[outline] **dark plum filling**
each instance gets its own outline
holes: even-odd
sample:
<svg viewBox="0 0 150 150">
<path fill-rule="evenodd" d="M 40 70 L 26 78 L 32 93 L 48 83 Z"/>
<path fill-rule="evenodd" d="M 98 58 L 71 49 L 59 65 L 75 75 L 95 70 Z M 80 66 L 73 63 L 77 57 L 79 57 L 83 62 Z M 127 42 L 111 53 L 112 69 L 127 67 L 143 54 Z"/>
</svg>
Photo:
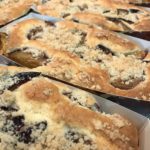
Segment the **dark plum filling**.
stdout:
<svg viewBox="0 0 150 150">
<path fill-rule="evenodd" d="M 84 134 L 79 132 L 75 129 L 69 128 L 71 129 L 67 129 L 69 130 L 65 133 L 65 138 L 68 140 L 73 142 L 74 143 L 80 143 L 82 139 L 83 144 L 90 145 L 94 144 L 93 143 L 93 142 L 88 136 Z"/>
<path fill-rule="evenodd" d="M 7 115 L 6 120 L 3 127 L 2 128 L 2 132 L 6 132 L 11 135 L 17 135 L 18 133 L 24 125 L 24 117 L 22 114 L 21 116 L 17 116 L 11 117 L 13 116 L 8 116 Z"/>
<path fill-rule="evenodd" d="M 32 143 L 36 142 L 36 138 L 37 140 L 39 136 L 45 131 L 47 127 L 47 123 L 46 121 L 42 121 L 37 123 L 27 123 L 26 124 L 24 115 L 20 115 L 16 116 L 8 115 L 8 114 L 7 110 L 6 113 L 3 119 L 5 120 L 3 125 L 0 129 L 1 132 L 6 133 L 11 136 L 12 136 L 18 140 L 18 142 L 22 142 L 26 144 Z"/>
<path fill-rule="evenodd" d="M 17 111 L 17 108 L 15 108 L 11 106 L 0 106 L 0 110 L 1 110 L 9 112 L 13 111 Z"/>
<path fill-rule="evenodd" d="M 18 137 L 18 141 L 21 142 L 25 143 L 26 144 L 30 143 L 34 143 L 35 141 L 38 137 L 37 137 L 31 134 L 33 133 L 34 135 L 34 132 L 38 132 L 40 137 L 40 135 L 41 135 L 43 131 L 47 128 L 47 122 L 46 121 L 42 121 L 44 122 L 37 123 L 28 127 L 24 130 L 20 132 L 19 133 L 17 136 Z"/>
<path fill-rule="evenodd" d="M 109 54 L 114 55 L 114 53 L 108 48 L 103 45 L 100 44 L 96 46 L 96 49 L 98 49 L 102 51 L 106 54 Z"/>
<path fill-rule="evenodd" d="M 64 13 L 62 16 L 62 18 L 65 18 L 71 15 L 70 13 Z"/>
<path fill-rule="evenodd" d="M 130 9 L 128 10 L 132 13 L 137 13 L 141 10 L 134 9 Z"/>
<path fill-rule="evenodd" d="M 40 38 L 42 37 L 38 34 L 43 32 L 43 28 L 40 26 L 39 26 L 35 28 L 30 30 L 28 34 L 27 33 L 27 38 L 30 40 L 35 40 Z"/>
<path fill-rule="evenodd" d="M 116 81 L 111 82 L 111 86 L 112 85 L 117 88 L 125 90 L 128 90 L 133 88 L 139 84 L 140 82 L 144 81 L 144 78 L 134 78 L 132 79 L 128 80 L 130 81 L 126 80 L 128 81 L 124 81 L 120 79 L 114 80 Z"/>
<path fill-rule="evenodd" d="M 117 14 L 120 15 L 128 15 L 129 13 L 129 11 L 124 9 L 117 9 Z"/>
<path fill-rule="evenodd" d="M 21 85 L 29 81 L 33 78 L 40 76 L 41 73 L 37 72 L 26 72 L 22 73 L 19 73 L 13 76 L 14 77 L 9 77 L 12 78 L 13 81 L 13 78 L 18 78 L 18 81 L 12 85 L 7 88 L 7 89 L 12 90 L 12 91 L 16 89 Z"/>
<path fill-rule="evenodd" d="M 73 96 L 73 93 L 72 92 L 68 92 L 66 91 L 62 93 L 65 97 L 66 96 L 73 101 L 84 107 L 86 107 L 91 110 L 99 112 L 101 112 L 101 110 L 98 104 L 96 103 L 90 106 L 86 105 L 87 104 L 83 104 L 79 101 L 78 97 Z"/>
<path fill-rule="evenodd" d="M 40 51 L 41 51 L 41 55 L 39 56 L 34 56 L 34 54 L 31 54 L 33 53 L 29 51 L 33 51 L 35 49 L 31 47 L 22 47 L 24 48 L 20 48 L 14 49 L 10 54 L 9 52 L 6 56 L 16 62 L 23 66 L 30 68 L 35 68 L 39 66 L 41 66 L 45 63 L 48 62 L 49 58 L 48 57 L 45 53 L 40 50 L 36 49 L 35 50 Z"/>
<path fill-rule="evenodd" d="M 119 23 L 121 23 L 121 21 L 127 22 L 129 24 L 133 24 L 135 22 L 121 18 L 112 18 L 108 17 L 106 18 L 110 21 L 118 24 Z"/>
</svg>

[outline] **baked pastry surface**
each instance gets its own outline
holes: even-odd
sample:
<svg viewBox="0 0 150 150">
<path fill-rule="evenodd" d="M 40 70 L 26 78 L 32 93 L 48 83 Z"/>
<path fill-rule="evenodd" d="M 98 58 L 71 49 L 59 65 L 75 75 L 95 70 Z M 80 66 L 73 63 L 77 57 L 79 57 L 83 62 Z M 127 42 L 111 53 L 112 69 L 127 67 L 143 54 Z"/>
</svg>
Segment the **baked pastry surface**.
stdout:
<svg viewBox="0 0 150 150">
<path fill-rule="evenodd" d="M 100 26 L 107 29 L 111 30 L 120 31 L 128 31 L 126 32 L 133 31 L 150 31 L 150 12 L 141 7 L 136 6 L 125 3 L 120 2 L 116 2 L 112 0 L 97 0 L 99 1 L 93 0 L 89 0 L 83 1 L 75 0 L 71 1 L 67 0 L 68 1 L 56 0 L 50 0 L 52 1 L 47 1 L 43 3 L 41 3 L 37 6 L 37 10 L 42 14 L 72 20 L 82 23 L 92 25 Z"/>
<path fill-rule="evenodd" d="M 76 52 L 75 49 L 90 49 L 90 51 L 95 51 L 95 49 L 98 49 L 103 52 L 109 54 L 113 54 L 117 55 L 121 54 L 128 55 L 137 55 L 137 57 L 143 57 L 142 49 L 136 44 L 133 42 L 122 36 L 118 34 L 101 28 L 97 29 L 92 27 L 87 27 L 89 26 L 81 24 L 70 22 L 72 21 L 62 21 L 55 23 L 57 24 L 52 24 L 42 21 L 34 19 L 30 19 L 21 22 L 16 25 L 12 27 L 10 33 L 8 30 L 8 39 L 6 39 L 6 43 L 8 43 L 8 48 L 6 54 L 10 51 L 14 51 L 14 48 L 18 48 L 21 44 L 32 41 L 39 41 L 44 43 L 50 47 L 61 50 L 65 50 L 74 52 L 75 53 L 83 53 L 81 52 Z M 82 50 L 77 50 L 80 51 Z"/>
<path fill-rule="evenodd" d="M 21 16 L 26 13 L 37 0 L 1 0 L 0 3 L 0 25 L 3 25 Z"/>
<path fill-rule="evenodd" d="M 15 28 L 10 31 L 8 29 L 8 46 L 3 52 L 4 55 L 14 60 L 23 65 L 32 68 L 36 68 L 32 70 L 41 72 L 76 85 L 80 86 L 97 91 L 129 97 L 146 100 L 150 100 L 149 73 L 149 63 L 146 63 L 148 59 L 148 54 L 143 51 L 135 44 L 111 32 L 94 28 L 90 28 L 85 25 L 81 25 L 68 21 L 60 22 L 54 25 L 50 24 L 37 20 L 27 20 L 16 25 Z"/>
<path fill-rule="evenodd" d="M 135 126 L 128 120 L 117 114 L 111 115 L 100 112 L 95 100 L 92 96 L 87 93 L 80 90 L 69 87 L 61 83 L 53 81 L 47 78 L 36 74 L 36 73 L 26 69 L 14 67 L 0 67 L 1 91 L 4 91 L 0 96 L 0 113 L 2 114 L 0 118 L 0 142 L 1 150 L 29 150 L 33 149 L 44 150 L 81 150 L 79 149 L 88 150 L 131 150 L 129 149 L 138 150 L 138 132 Z"/>
</svg>

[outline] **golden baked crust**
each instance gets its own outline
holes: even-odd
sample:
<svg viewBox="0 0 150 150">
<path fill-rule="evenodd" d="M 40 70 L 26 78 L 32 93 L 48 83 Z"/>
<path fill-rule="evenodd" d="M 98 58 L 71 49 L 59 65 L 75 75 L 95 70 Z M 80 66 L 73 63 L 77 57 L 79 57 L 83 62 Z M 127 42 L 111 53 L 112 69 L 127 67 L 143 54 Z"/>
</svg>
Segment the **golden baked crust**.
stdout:
<svg viewBox="0 0 150 150">
<path fill-rule="evenodd" d="M 42 63 L 40 64 L 42 65 L 37 65 L 35 71 L 39 71 L 57 78 L 68 82 L 88 88 L 95 89 L 99 90 L 100 88 L 99 86 L 101 81 L 103 81 L 103 77 L 105 76 L 105 72 L 103 71 L 99 72 L 95 67 L 91 67 L 78 57 L 66 51 L 60 51 L 53 48 L 46 47 L 44 44 L 40 43 L 37 44 L 36 42 L 32 42 L 24 44 L 20 47 L 19 47 L 21 51 L 26 47 L 30 48 L 27 50 L 33 50 L 36 52 L 38 49 L 39 53 L 39 57 L 46 55 L 46 57 Z M 27 61 L 29 65 L 30 62 L 29 59 L 28 59 L 24 61 Z M 37 59 L 37 57 L 33 57 L 33 60 Z M 25 53 L 27 52 L 23 52 L 23 55 L 27 54 Z M 89 76 L 89 77 L 87 80 L 86 78 Z M 99 73 L 96 72 L 98 71 Z M 84 80 L 82 79 L 85 78 Z"/>
<path fill-rule="evenodd" d="M 98 29 L 90 27 L 81 24 L 70 22 L 72 21 L 65 21 L 57 22 L 54 27 L 54 25 L 49 25 L 49 24 L 39 20 L 34 19 L 30 19 L 21 22 L 16 25 L 15 26 L 9 33 L 7 41 L 9 47 L 8 47 L 7 53 L 15 48 L 19 47 L 22 44 L 31 41 L 41 41 L 50 46 L 51 47 L 56 47 L 53 45 L 60 45 L 56 39 L 56 38 L 63 39 L 59 42 L 62 43 L 61 45 L 69 40 L 70 44 L 74 42 L 72 40 L 75 40 L 81 36 L 82 32 L 86 39 L 81 42 L 87 42 L 84 44 L 87 44 L 91 49 L 95 49 L 95 48 L 98 44 L 103 46 L 115 53 L 126 54 L 126 55 L 141 51 L 140 47 L 138 47 L 138 45 L 131 41 L 113 32 L 105 30 L 100 28 Z M 64 36 L 65 39 L 56 36 L 59 35 Z M 54 41 L 52 42 L 48 42 L 52 40 Z M 76 45 L 71 44 L 75 47 Z M 85 33 L 87 35 L 84 35 L 84 31 Z M 71 39 L 70 41 L 69 37 L 73 39 Z M 60 47 L 59 49 L 64 49 Z M 65 50 L 67 50 L 66 47 Z M 80 43 L 75 43 L 78 44 Z"/>
<path fill-rule="evenodd" d="M 3 25 L 19 17 L 27 12 L 36 1 L 37 3 L 37 0 L 3 0 L 1 1 L 0 2 L 0 25 Z"/>
<path fill-rule="evenodd" d="M 37 7 L 37 10 L 42 14 L 72 20 L 91 25 L 101 26 L 110 30 L 125 31 L 150 31 L 150 22 L 149 24 L 150 16 L 150 12 L 145 10 L 141 7 L 136 6 L 125 3 L 120 2 L 116 2 L 112 0 L 89 0 L 83 1 L 75 0 L 71 1 L 67 0 L 68 1 L 56 0 L 52 0 L 44 3 L 40 3 Z M 144 24 L 145 28 L 141 28 L 142 24 Z M 145 23 L 142 22 L 144 21 Z"/>
<path fill-rule="evenodd" d="M 127 57 L 123 56 L 119 57 L 115 56 L 107 60 L 103 60 L 103 62 L 91 64 L 91 60 L 88 65 L 85 61 L 81 60 L 76 56 L 65 51 L 61 51 L 44 47 L 44 45 L 39 45 L 36 43 L 31 43 L 23 46 L 24 47 L 31 47 L 36 50 L 37 49 L 46 54 L 47 58 L 43 64 L 43 66 L 40 66 L 32 70 L 40 72 L 47 74 L 58 79 L 83 87 L 93 90 L 112 94 L 117 95 L 139 99 L 142 99 L 146 101 L 150 101 L 150 93 L 149 95 L 150 87 L 149 88 L 150 81 L 149 77 L 150 73 L 150 69 L 149 65 L 139 60 L 137 60 L 133 57 Z"/>
<path fill-rule="evenodd" d="M 6 43 L 7 45 L 7 34 L 5 33 L 0 33 L 0 54 L 4 53 L 3 52 L 3 49 L 4 51 L 7 47 Z"/>
<path fill-rule="evenodd" d="M 111 58 L 113 59 L 105 60 L 104 63 L 100 63 L 101 67 L 100 67 L 96 64 L 92 66 L 87 65 L 83 62 L 76 58 L 76 60 L 74 57 L 70 57 L 67 53 L 57 52 L 53 58 L 52 56 L 52 61 L 45 66 L 38 67 L 32 70 L 37 71 L 38 71 L 43 73 L 68 82 L 77 85 L 96 91 L 118 95 L 127 97 L 131 97 L 137 99 L 142 99 L 146 101 L 150 101 L 150 86 L 149 88 L 150 80 L 150 66 L 145 63 L 140 61 L 141 60 L 136 60 L 135 61 L 133 57 L 127 57 L 129 58 L 124 57 L 124 56 L 120 58 L 115 57 Z"/>
<path fill-rule="evenodd" d="M 149 74 L 149 64 L 145 63 L 143 58 L 148 57 L 147 53 L 143 52 L 136 44 L 124 39 L 117 35 L 112 32 L 107 31 L 100 29 L 90 28 L 85 25 L 81 25 L 69 21 L 65 21 L 59 22 L 54 26 L 43 22 L 38 20 L 27 20 L 16 25 L 12 32 L 13 33 L 9 32 L 8 39 L 9 47 L 4 51 L 4 55 L 14 60 L 23 65 L 32 68 L 36 68 L 32 70 L 41 72 L 76 85 L 80 86 L 97 91 L 109 93 L 117 95 L 129 97 L 146 100 L 150 100 Z"/>
<path fill-rule="evenodd" d="M 0 120 L 1 125 L 0 126 L 0 138 L 1 140 L 0 145 L 2 150 L 9 149 L 13 150 L 18 149 L 24 149 L 29 150 L 33 149 L 44 150 L 57 150 L 81 150 L 79 149 L 88 150 L 128 150 L 132 149 L 134 150 L 138 150 L 138 133 L 136 127 L 130 122 L 126 119 L 121 116 L 116 114 L 110 115 L 103 113 L 97 111 L 97 107 L 93 108 L 92 106 L 96 103 L 95 99 L 87 93 L 77 89 L 73 89 L 61 83 L 55 82 L 45 77 L 38 76 L 30 79 L 30 81 L 23 80 L 19 86 L 12 90 L 5 90 L 0 96 L 0 112 L 3 114 Z M 13 78 L 9 76 L 19 69 L 10 67 L 0 67 L 0 73 L 3 74 L 3 70 L 5 70 L 4 74 L 8 76 L 2 81 L 5 82 L 8 78 L 10 82 Z M 18 81 L 28 74 L 32 74 L 29 69 L 28 72 L 22 72 L 21 78 L 17 75 L 15 76 L 18 84 L 21 82 Z M 0 78 L 4 78 L 4 76 L 0 76 Z"/>
</svg>

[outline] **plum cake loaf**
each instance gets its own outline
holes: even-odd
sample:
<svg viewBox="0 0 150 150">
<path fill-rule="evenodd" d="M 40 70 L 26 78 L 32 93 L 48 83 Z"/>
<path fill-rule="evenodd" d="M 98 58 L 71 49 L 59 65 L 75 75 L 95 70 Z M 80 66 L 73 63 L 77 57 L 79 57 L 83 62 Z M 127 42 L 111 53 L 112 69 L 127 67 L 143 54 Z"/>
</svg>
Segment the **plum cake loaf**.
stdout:
<svg viewBox="0 0 150 150">
<path fill-rule="evenodd" d="M 0 3 L 0 25 L 3 25 L 23 15 L 29 10 L 34 3 L 36 3 L 37 0 L 1 0 Z"/>
<path fill-rule="evenodd" d="M 150 12 L 141 7 L 136 6 L 129 4 L 120 2 L 116 2 L 112 0 L 86 0 L 82 1 L 78 0 L 51 0 L 42 2 L 37 6 L 37 10 L 42 14 L 67 19 L 86 24 L 100 26 L 107 29 L 111 30 L 128 32 L 137 31 L 150 31 Z"/>
<path fill-rule="evenodd" d="M 82 25 L 67 21 L 60 22 L 54 25 L 51 25 L 38 20 L 27 20 L 15 26 L 15 28 L 10 31 L 8 29 L 8 34 L 7 41 L 4 46 L 6 48 L 2 50 L 4 55 L 16 61 L 24 66 L 31 68 L 35 68 L 34 70 L 41 72 L 76 85 L 78 85 L 90 89 L 103 92 L 145 100 L 150 100 L 150 89 L 149 85 L 150 79 L 150 68 L 149 63 L 144 62 L 146 61 L 149 62 L 149 56 L 137 46 L 133 43 L 116 35 L 114 33 L 103 30 L 99 30 Z"/>
<path fill-rule="evenodd" d="M 112 115 L 101 112 L 99 106 L 94 98 L 87 93 L 77 89 L 69 87 L 61 83 L 51 80 L 47 77 L 41 75 L 37 72 L 31 72 L 28 70 L 21 71 L 21 68 L 7 67 L 2 67 L 0 70 L 1 93 L 0 98 L 0 144 L 1 150 L 65 150 L 129 150 L 138 150 L 138 130 L 131 122 L 118 114 L 112 114 Z"/>
<path fill-rule="evenodd" d="M 8 28 L 7 31 L 8 36 L 1 35 L 1 40 L 4 48 L 2 49 L 1 53 L 7 54 L 17 50 L 14 50 L 25 43 L 33 42 L 42 43 L 43 43 L 53 49 L 63 50 L 68 51 L 76 55 L 85 60 L 92 56 L 94 60 L 99 58 L 94 58 L 95 57 L 100 57 L 103 55 L 118 55 L 122 54 L 126 56 L 130 55 L 134 55 L 136 57 L 141 59 L 145 57 L 147 53 L 142 50 L 138 45 L 126 38 L 116 33 L 106 30 L 100 28 L 98 29 L 81 24 L 77 23 L 74 23 L 70 21 L 64 21 L 58 22 L 54 24 L 35 19 L 29 19 L 21 22 L 12 27 Z"/>
</svg>

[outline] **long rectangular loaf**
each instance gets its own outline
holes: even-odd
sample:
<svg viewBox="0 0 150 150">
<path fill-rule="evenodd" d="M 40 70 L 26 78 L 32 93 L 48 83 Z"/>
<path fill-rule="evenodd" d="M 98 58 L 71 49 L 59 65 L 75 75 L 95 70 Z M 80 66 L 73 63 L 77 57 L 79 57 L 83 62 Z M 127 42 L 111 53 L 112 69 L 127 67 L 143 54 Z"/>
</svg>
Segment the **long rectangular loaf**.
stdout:
<svg viewBox="0 0 150 150">
<path fill-rule="evenodd" d="M 128 150 L 138 150 L 138 132 L 135 126 L 128 120 L 118 114 L 105 114 L 104 112 L 100 112 L 100 109 L 96 101 L 92 96 L 85 92 L 77 89 L 71 88 L 61 83 L 53 81 L 46 77 L 42 76 L 38 73 L 28 69 L 13 67 L 0 67 L 0 92 L 1 90 L 0 99 L 0 144 L 1 150 L 39 150 L 82 150 Z"/>
<path fill-rule="evenodd" d="M 120 2 L 118 2 L 111 0 L 87 0 L 83 1 L 75 0 L 65 0 L 67 1 L 59 0 L 52 0 L 50 1 L 42 2 L 37 6 L 37 10 L 42 14 L 66 19 L 86 24 L 100 26 L 106 29 L 118 31 L 130 32 L 135 31 L 141 32 L 144 31 L 150 31 L 150 12 L 145 9 L 144 8 L 129 4 Z"/>
</svg>

